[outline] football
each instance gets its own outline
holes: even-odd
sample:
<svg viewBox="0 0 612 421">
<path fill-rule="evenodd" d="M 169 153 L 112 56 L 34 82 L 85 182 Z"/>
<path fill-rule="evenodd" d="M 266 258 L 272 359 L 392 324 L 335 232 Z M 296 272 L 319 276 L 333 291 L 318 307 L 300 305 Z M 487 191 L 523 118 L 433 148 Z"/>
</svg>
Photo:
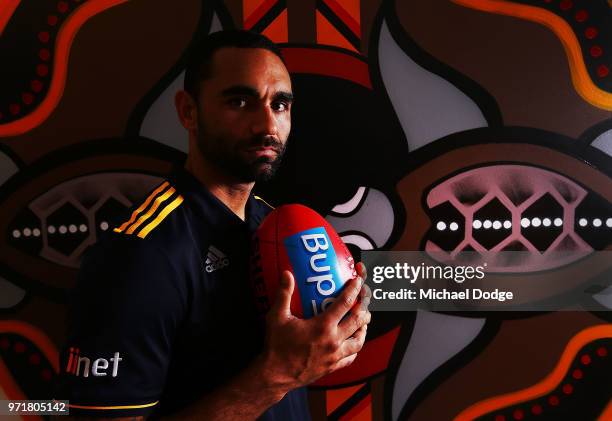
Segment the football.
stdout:
<svg viewBox="0 0 612 421">
<path fill-rule="evenodd" d="M 292 314 L 301 318 L 309 318 L 321 313 L 334 301 L 347 281 L 357 276 L 354 259 L 346 246 L 330 224 L 314 210 L 300 204 L 288 204 L 276 208 L 264 220 L 253 237 L 253 251 L 251 259 L 251 277 L 255 292 L 258 310 L 264 315 L 271 306 L 276 296 L 281 274 L 286 270 L 292 271 L 295 281 L 295 287 L 291 301 Z"/>
</svg>

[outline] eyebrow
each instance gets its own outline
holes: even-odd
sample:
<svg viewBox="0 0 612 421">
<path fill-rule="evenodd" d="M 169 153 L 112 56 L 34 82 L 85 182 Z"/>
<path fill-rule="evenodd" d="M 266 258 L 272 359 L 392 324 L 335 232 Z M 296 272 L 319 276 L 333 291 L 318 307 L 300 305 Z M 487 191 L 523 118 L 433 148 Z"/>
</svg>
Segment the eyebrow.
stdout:
<svg viewBox="0 0 612 421">
<path fill-rule="evenodd" d="M 292 103 L 294 99 L 294 95 L 293 94 L 289 92 L 282 91 L 276 93 L 273 98 L 277 101 L 279 100 L 283 100 L 289 103 Z"/>
<path fill-rule="evenodd" d="M 224 89 L 221 93 L 221 95 L 226 97 L 233 96 L 246 96 L 255 98 L 259 98 L 259 94 L 257 90 L 251 86 L 243 85 L 237 85 Z M 293 102 L 294 96 L 291 92 L 281 91 L 274 94 L 273 99 L 276 100 L 283 100 L 289 102 Z"/>
</svg>

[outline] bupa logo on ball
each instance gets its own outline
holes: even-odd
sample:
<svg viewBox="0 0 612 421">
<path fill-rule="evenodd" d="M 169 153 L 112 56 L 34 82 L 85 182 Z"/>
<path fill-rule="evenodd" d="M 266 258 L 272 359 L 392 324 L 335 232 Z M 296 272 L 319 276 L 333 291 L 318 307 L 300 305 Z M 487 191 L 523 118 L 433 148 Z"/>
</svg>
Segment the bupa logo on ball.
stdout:
<svg viewBox="0 0 612 421">
<path fill-rule="evenodd" d="M 305 318 L 314 316 L 325 310 L 334 300 L 338 294 L 343 283 L 339 275 L 337 258 L 328 234 L 322 226 L 297 233 L 285 239 L 284 244 L 292 266 L 300 296 Z"/>
</svg>

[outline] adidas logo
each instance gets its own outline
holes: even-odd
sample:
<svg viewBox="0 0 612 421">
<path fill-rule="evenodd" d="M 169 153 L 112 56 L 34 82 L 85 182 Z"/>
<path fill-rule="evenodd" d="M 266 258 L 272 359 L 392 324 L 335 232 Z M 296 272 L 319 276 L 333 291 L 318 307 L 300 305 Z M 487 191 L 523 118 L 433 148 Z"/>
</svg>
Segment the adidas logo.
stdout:
<svg viewBox="0 0 612 421">
<path fill-rule="evenodd" d="M 206 272 L 211 273 L 215 271 L 225 267 L 229 265 L 229 259 L 225 254 L 215 247 L 211 245 L 208 251 L 205 263 L 205 268 Z"/>
</svg>

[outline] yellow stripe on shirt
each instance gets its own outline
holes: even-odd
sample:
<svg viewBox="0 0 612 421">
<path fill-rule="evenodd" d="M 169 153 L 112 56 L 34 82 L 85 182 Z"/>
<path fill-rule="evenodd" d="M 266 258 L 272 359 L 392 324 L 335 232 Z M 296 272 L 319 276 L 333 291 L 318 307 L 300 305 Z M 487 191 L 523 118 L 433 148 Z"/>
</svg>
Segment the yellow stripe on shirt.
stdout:
<svg viewBox="0 0 612 421">
<path fill-rule="evenodd" d="M 137 216 L 144 210 L 157 195 L 170 184 L 166 181 L 151 193 L 144 203 L 132 213 L 131 218 L 119 227 L 114 229 L 115 232 L 121 232 L 127 228 L 131 224 L 135 221 Z"/>
<path fill-rule="evenodd" d="M 83 405 L 71 404 L 67 404 L 68 407 L 73 408 L 82 409 L 103 410 L 107 410 L 130 409 L 135 409 L 151 407 L 159 403 L 159 400 L 154 402 L 140 405 L 133 405 L 111 406 L 93 406 Z"/>
<path fill-rule="evenodd" d="M 254 194 L 254 198 L 261 201 L 265 204 L 272 209 L 275 209 L 274 206 L 270 205 L 269 203 L 259 196 L 255 195 Z"/>
<path fill-rule="evenodd" d="M 140 231 L 137 236 L 141 238 L 144 238 L 157 226 L 175 209 L 183 202 L 183 197 L 180 195 L 175 199 L 162 210 L 157 217 Z"/>
<path fill-rule="evenodd" d="M 176 190 L 172 187 L 163 194 L 155 199 L 152 207 L 144 214 L 139 217 L 137 221 L 128 228 L 125 232 L 127 234 L 131 234 L 141 225 L 155 213 L 159 206 L 171 196 L 173 195 Z"/>
</svg>

